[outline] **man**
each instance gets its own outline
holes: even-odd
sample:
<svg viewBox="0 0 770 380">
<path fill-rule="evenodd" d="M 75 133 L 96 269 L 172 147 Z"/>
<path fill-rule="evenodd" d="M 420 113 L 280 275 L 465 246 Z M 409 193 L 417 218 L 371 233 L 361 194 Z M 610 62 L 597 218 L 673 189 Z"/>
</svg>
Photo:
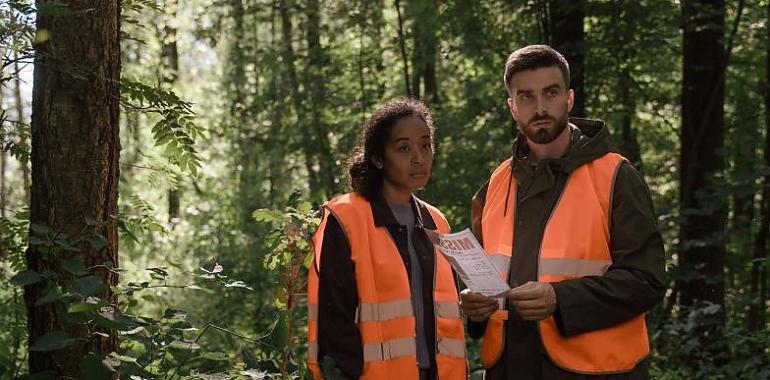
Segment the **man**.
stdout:
<svg viewBox="0 0 770 380">
<path fill-rule="evenodd" d="M 569 67 L 563 56 L 548 46 L 534 45 L 517 50 L 508 57 L 503 81 L 509 94 L 508 105 L 520 133 L 513 147 L 512 157 L 499 166 L 474 197 L 472 213 L 474 232 L 511 287 L 502 300 L 503 308 L 498 310 L 499 301 L 467 290 L 461 296 L 461 308 L 469 320 L 469 334 L 477 338 L 483 334 L 482 353 L 487 379 L 648 379 L 649 344 L 643 315 L 664 296 L 664 251 L 649 192 L 641 175 L 611 147 L 605 122 L 567 117 L 575 99 L 569 85 Z"/>
</svg>

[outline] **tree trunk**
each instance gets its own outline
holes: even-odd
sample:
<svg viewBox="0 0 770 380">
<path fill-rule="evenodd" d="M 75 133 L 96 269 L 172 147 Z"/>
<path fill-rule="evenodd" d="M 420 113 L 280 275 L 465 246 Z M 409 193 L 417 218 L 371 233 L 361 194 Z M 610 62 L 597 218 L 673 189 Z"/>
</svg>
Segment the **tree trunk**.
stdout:
<svg viewBox="0 0 770 380">
<path fill-rule="evenodd" d="M 30 220 L 32 224 L 49 226 L 53 231 L 67 234 L 71 240 L 81 235 L 87 228 L 86 218 L 94 218 L 98 223 L 94 231 L 106 238 L 106 244 L 99 251 L 84 243 L 76 243 L 80 251 L 48 250 L 42 245 L 30 245 L 26 255 L 28 268 L 39 273 L 46 271 L 56 274 L 56 279 L 46 280 L 25 287 L 25 302 L 27 307 L 30 348 L 45 334 L 62 330 L 77 340 L 71 345 L 57 351 L 29 351 L 29 372 L 51 371 L 54 378 L 84 378 L 79 368 L 80 360 L 88 354 L 105 354 L 117 349 L 117 334 L 114 330 L 96 329 L 106 335 L 90 334 L 86 325 L 66 322 L 67 312 L 57 303 L 35 306 L 47 281 L 61 282 L 67 276 L 60 266 L 62 259 L 82 260 L 88 269 L 101 265 L 118 266 L 116 221 L 118 190 L 119 137 L 120 21 L 120 2 L 70 1 L 62 2 L 73 12 L 66 15 L 38 15 L 37 30 L 47 30 L 49 39 L 36 45 L 34 72 L 32 128 L 32 196 Z M 106 285 L 117 285 L 117 275 L 102 269 L 91 269 L 89 275 L 99 276 Z M 108 287 L 96 296 L 116 302 Z"/>
<path fill-rule="evenodd" d="M 24 111 L 24 106 L 21 94 L 21 83 L 20 76 L 17 74 L 14 79 L 14 102 L 16 109 L 16 116 L 19 123 L 26 123 L 27 122 Z M 21 171 L 25 204 L 29 206 L 31 198 L 31 176 L 28 162 L 20 161 L 19 164 Z M 14 72 L 19 73 L 20 69 L 18 63 L 18 53 L 14 51 Z"/>
<path fill-rule="evenodd" d="M 177 20 L 178 0 L 166 0 L 164 8 L 164 25 L 162 33 L 161 68 L 161 76 L 162 87 L 168 90 L 173 89 L 177 79 L 179 66 L 177 44 Z M 170 223 L 179 217 L 180 202 L 179 183 L 173 183 L 167 194 L 168 202 L 168 219 Z"/>
<path fill-rule="evenodd" d="M 407 7 L 407 13 L 412 22 L 414 51 L 412 57 L 412 66 L 411 95 L 423 99 L 430 104 L 436 104 L 439 100 L 436 74 L 437 42 L 436 31 L 439 27 L 439 23 L 437 11 L 438 5 L 435 0 L 423 0 L 410 2 Z"/>
<path fill-rule="evenodd" d="M 569 64 L 571 80 L 570 86 L 575 92 L 574 106 L 570 114 L 579 117 L 585 117 L 585 102 L 584 79 L 585 53 L 584 30 L 584 14 L 585 0 L 564 1 L 560 0 L 549 0 L 549 26 L 550 36 L 549 41 L 551 46 L 564 55 Z"/>
<path fill-rule="evenodd" d="M 725 199 L 716 188 L 724 167 L 722 151 L 724 144 L 724 87 L 725 59 L 724 30 L 725 6 L 723 1 L 689 0 L 683 2 L 684 40 L 682 99 L 682 115 L 680 173 L 680 241 L 679 266 L 685 275 L 678 280 L 681 293 L 680 303 L 684 306 L 692 306 L 698 301 L 706 301 L 721 306 L 714 327 L 724 319 L 724 275 L 725 247 L 724 242 L 726 211 Z"/>
<path fill-rule="evenodd" d="M 410 84 L 409 76 L 409 72 L 408 57 L 406 49 L 406 39 L 404 31 L 404 26 L 403 18 L 401 13 L 400 0 L 395 0 L 394 5 L 396 9 L 398 24 L 398 34 L 401 57 L 403 65 L 403 74 L 405 85 L 405 96 L 418 96 L 412 92 L 413 90 Z"/>
<path fill-rule="evenodd" d="M 5 181 L 6 177 L 7 159 L 8 155 L 4 147 L 0 147 L 0 217 L 5 219 L 6 215 L 7 200 L 6 197 L 6 185 Z M 5 110 L 1 107 L 5 93 L 4 92 L 4 87 L 0 86 L 0 116 L 5 116 Z M 4 129 L 0 127 L 0 143 L 4 145 L 5 139 Z M 6 55 L 0 49 L 0 56 Z M 0 253 L 0 257 L 4 256 L 4 253 Z M 2 74 L 1 70 L 0 74 Z M 2 122 L 1 118 L 0 122 Z"/>
<path fill-rule="evenodd" d="M 315 135 L 315 141 L 307 149 L 317 149 L 316 155 L 319 168 L 319 192 L 314 200 L 322 201 L 335 193 L 335 162 L 327 134 L 327 127 L 323 117 L 323 111 L 326 107 L 326 93 L 324 68 L 328 67 L 330 59 L 320 43 L 320 12 L 318 0 L 307 0 L 306 7 L 307 22 L 306 37 L 309 60 L 306 72 L 307 78 L 305 82 L 315 84 L 308 87 L 311 118 L 312 128 Z"/>
<path fill-rule="evenodd" d="M 641 153 L 636 134 L 633 128 L 632 122 L 635 111 L 635 104 L 631 90 L 633 85 L 633 79 L 630 72 L 630 58 L 634 53 L 629 46 L 629 41 L 636 33 L 637 4 L 628 4 L 624 0 L 612 2 L 613 36 L 614 47 L 616 70 L 618 74 L 618 83 L 619 99 L 622 113 L 621 118 L 620 140 L 619 147 L 622 154 L 633 163 L 638 170 L 642 169 Z"/>
<path fill-rule="evenodd" d="M 750 295 L 754 298 L 751 302 L 747 319 L 748 328 L 753 331 L 758 331 L 764 328 L 766 321 L 767 283 L 767 262 L 768 238 L 770 234 L 770 175 L 766 174 L 763 179 L 762 196 L 760 204 L 760 228 L 755 237 L 749 289 Z M 764 157 L 763 163 L 766 171 L 770 166 L 770 88 L 770 32 L 770 4 L 767 5 L 766 44 L 765 50 L 766 57 L 764 94 L 765 118 L 765 132 Z"/>
</svg>

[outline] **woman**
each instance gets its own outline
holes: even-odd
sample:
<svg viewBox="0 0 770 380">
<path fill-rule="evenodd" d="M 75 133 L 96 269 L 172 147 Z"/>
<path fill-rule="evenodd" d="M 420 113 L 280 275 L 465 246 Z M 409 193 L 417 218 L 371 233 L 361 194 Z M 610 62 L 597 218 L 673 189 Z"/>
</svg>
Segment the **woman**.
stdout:
<svg viewBox="0 0 770 380">
<path fill-rule="evenodd" d="M 332 372 L 345 378 L 414 380 L 421 379 L 465 379 L 467 371 L 463 325 L 460 317 L 457 294 L 450 265 L 434 248 L 424 230 L 449 233 L 448 222 L 437 209 L 415 197 L 413 193 L 427 184 L 433 161 L 433 124 L 428 109 L 419 101 L 406 99 L 389 102 L 374 112 L 364 125 L 361 141 L 349 163 L 349 180 L 353 191 L 329 201 L 324 206 L 324 218 L 314 237 L 315 256 L 308 283 L 309 334 L 308 365 L 316 379 L 326 376 L 332 378 Z"/>
</svg>

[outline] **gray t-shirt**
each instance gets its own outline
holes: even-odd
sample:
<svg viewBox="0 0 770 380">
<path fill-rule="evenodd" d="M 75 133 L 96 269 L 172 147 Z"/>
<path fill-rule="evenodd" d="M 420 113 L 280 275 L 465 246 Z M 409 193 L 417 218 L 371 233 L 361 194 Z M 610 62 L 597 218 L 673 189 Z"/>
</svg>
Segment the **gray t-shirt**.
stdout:
<svg viewBox="0 0 770 380">
<path fill-rule="evenodd" d="M 430 361 L 425 334 L 424 317 L 422 274 L 422 269 L 413 242 L 413 237 L 415 226 L 415 217 L 411 202 L 407 204 L 397 204 L 388 202 L 389 207 L 393 213 L 397 221 L 406 228 L 407 234 L 407 245 L 410 257 L 411 267 L 411 276 L 410 280 L 411 290 L 411 297 L 414 313 L 415 321 L 417 354 L 418 364 L 419 368 L 426 369 L 430 368 Z"/>
</svg>

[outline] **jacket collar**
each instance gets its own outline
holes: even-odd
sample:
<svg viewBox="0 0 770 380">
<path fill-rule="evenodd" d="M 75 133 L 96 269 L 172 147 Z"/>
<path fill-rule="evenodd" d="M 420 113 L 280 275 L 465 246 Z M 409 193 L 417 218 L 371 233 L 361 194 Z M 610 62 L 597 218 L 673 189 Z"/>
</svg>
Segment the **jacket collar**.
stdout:
<svg viewBox="0 0 770 380">
<path fill-rule="evenodd" d="M 400 225 L 390 209 L 385 199 L 379 194 L 375 199 L 371 200 L 370 204 L 374 220 L 374 223 L 376 227 L 395 225 Z M 437 229 L 436 225 L 425 203 L 412 194 L 411 200 L 412 208 L 415 212 L 415 227 L 433 230 Z"/>
</svg>

